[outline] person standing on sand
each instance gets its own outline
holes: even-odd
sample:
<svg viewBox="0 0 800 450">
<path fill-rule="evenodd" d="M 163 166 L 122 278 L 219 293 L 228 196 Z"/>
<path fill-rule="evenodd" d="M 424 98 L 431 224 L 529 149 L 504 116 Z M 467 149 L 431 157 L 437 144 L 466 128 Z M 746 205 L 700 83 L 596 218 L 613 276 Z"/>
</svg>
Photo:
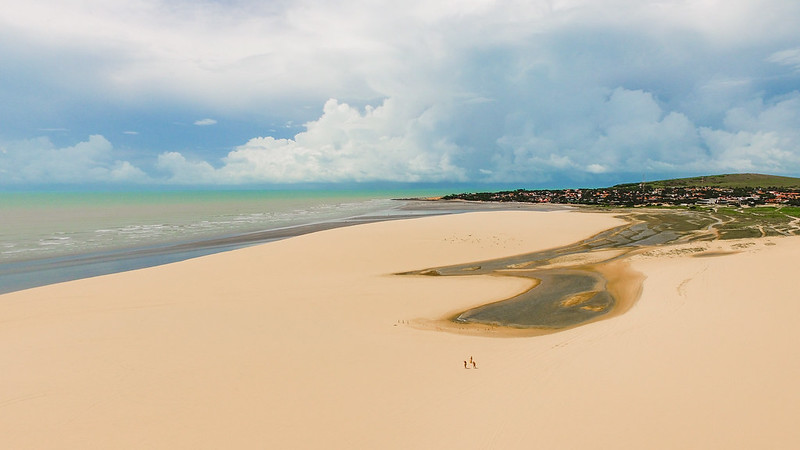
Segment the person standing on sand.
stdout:
<svg viewBox="0 0 800 450">
<path fill-rule="evenodd" d="M 477 369 L 476 363 L 473 359 L 472 364 L 473 368 Z"/>
<path fill-rule="evenodd" d="M 469 367 L 467 367 L 467 362 L 465 359 L 464 363 L 464 367 L 465 369 Z"/>
</svg>

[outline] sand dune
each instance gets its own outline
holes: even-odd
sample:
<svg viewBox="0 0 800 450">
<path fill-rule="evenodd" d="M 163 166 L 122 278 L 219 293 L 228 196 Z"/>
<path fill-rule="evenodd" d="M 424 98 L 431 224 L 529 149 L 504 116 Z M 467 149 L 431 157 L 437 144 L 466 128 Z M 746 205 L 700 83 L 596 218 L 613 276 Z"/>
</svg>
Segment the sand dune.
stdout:
<svg viewBox="0 0 800 450">
<path fill-rule="evenodd" d="M 800 360 L 796 356 L 800 307 L 792 275 L 800 244 L 797 238 L 698 244 L 705 251 L 726 256 L 698 258 L 696 250 L 654 249 L 632 257 L 632 267 L 647 276 L 640 300 L 625 314 L 555 334 L 526 338 L 496 338 L 417 329 L 413 324 L 420 319 L 438 319 L 467 308 L 511 296 L 530 286 L 526 280 L 502 277 L 400 277 L 393 273 L 506 256 L 570 243 L 623 223 L 610 215 L 559 211 L 474 213 L 370 224 L 332 230 L 163 266 L 0 295 L 0 448 L 745 448 L 797 448 L 800 434 L 793 422 L 800 416 Z M 478 369 L 465 369 L 462 362 L 474 356 Z"/>
</svg>

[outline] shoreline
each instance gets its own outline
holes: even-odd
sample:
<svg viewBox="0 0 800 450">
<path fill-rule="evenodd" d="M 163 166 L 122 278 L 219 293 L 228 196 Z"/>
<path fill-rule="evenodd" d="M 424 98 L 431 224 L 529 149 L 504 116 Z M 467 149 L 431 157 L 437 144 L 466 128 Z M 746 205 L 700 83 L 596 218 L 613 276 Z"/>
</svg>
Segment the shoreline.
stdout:
<svg viewBox="0 0 800 450">
<path fill-rule="evenodd" d="M 430 215 L 453 214 L 474 211 L 532 210 L 543 211 L 568 209 L 568 206 L 542 207 L 535 205 L 461 205 L 448 202 L 435 202 L 411 199 L 396 199 L 398 205 L 382 214 L 369 214 L 341 219 L 303 224 L 260 231 L 149 246 L 114 249 L 103 251 L 7 262 L 0 262 L 0 294 L 8 293 L 58 283 L 163 265 L 302 235 L 336 228 L 390 220 L 400 220 Z"/>
</svg>

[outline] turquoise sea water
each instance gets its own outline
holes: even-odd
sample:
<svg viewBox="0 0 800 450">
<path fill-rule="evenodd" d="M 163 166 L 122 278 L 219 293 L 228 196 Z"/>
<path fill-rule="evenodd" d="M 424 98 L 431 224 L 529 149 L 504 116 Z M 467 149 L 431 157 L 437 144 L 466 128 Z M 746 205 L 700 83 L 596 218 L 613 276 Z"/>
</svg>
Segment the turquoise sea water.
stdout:
<svg viewBox="0 0 800 450">
<path fill-rule="evenodd" d="M 403 203 L 393 199 L 437 194 L 423 191 L 281 191 L 232 190 L 224 191 L 68 192 L 0 192 L 0 293 L 56 282 L 166 263 L 236 247 L 244 244 L 207 246 L 203 243 L 221 238 L 239 237 L 253 233 L 369 216 L 388 216 L 409 213 L 397 210 Z"/>
<path fill-rule="evenodd" d="M 102 251 L 191 241 L 346 218 L 365 214 L 388 213 L 396 203 L 390 199 L 407 196 L 407 192 L 282 191 L 149 191 L 145 192 L 66 192 L 0 193 L 0 263 Z"/>
</svg>

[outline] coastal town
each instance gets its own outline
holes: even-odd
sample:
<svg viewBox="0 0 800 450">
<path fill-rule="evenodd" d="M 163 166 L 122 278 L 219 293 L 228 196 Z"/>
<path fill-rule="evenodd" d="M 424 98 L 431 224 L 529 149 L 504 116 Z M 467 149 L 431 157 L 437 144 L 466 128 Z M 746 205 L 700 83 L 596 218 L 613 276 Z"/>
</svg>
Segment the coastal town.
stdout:
<svg viewBox="0 0 800 450">
<path fill-rule="evenodd" d="M 641 183 L 594 189 L 532 190 L 520 189 L 512 191 L 465 193 L 453 194 L 442 197 L 443 200 L 453 200 L 573 204 L 620 206 L 625 207 L 648 206 L 686 206 L 709 205 L 744 206 L 779 205 L 800 206 L 800 188 L 740 187 L 733 188 L 712 186 L 656 187 Z"/>
</svg>

